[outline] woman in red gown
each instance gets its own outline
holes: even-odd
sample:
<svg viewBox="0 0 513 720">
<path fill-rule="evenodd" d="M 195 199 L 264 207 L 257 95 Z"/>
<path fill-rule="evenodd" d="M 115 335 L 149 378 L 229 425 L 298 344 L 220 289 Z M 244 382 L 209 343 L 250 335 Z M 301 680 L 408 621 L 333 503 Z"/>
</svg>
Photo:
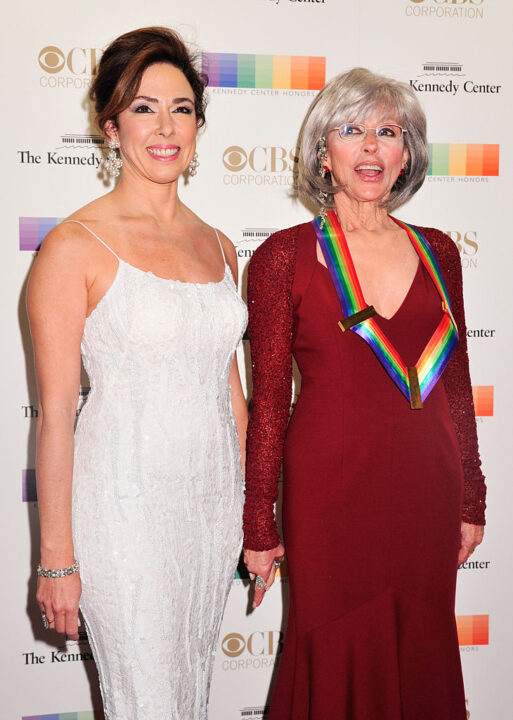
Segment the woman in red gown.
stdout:
<svg viewBox="0 0 513 720">
<path fill-rule="evenodd" d="M 287 633 L 270 712 L 269 720 L 465 720 L 466 712 L 454 610 L 457 568 L 483 539 L 485 501 L 468 364 L 460 261 L 456 245 L 438 229 L 410 227 L 387 214 L 414 194 L 422 184 L 428 165 L 425 117 L 410 87 L 359 68 L 334 78 L 317 96 L 303 125 L 299 188 L 322 203 L 320 219 L 273 234 L 253 255 L 248 275 L 249 325 L 253 371 L 253 407 L 248 433 L 245 522 L 245 559 L 249 571 L 256 576 L 255 605 L 260 604 L 284 552 L 273 516 L 281 465 L 283 461 L 283 532 L 289 567 L 290 605 Z M 401 384 L 362 328 L 393 350 L 404 373 Z M 329 235 L 337 237 L 343 258 L 342 291 L 336 286 L 337 268 L 329 249 Z M 301 373 L 301 393 L 289 423 L 293 356 Z M 364 316 L 344 312 L 343 291 L 360 297 Z M 432 341 L 441 334 L 443 341 L 437 358 Z"/>
</svg>

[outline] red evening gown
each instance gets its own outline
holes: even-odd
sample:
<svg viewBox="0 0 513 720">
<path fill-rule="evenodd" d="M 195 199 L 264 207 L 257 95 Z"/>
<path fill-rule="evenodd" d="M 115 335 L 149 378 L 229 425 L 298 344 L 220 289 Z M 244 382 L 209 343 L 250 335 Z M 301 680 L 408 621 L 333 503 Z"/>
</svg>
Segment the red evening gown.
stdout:
<svg viewBox="0 0 513 720">
<path fill-rule="evenodd" d="M 461 520 L 484 525 L 484 483 L 480 468 L 468 368 L 458 249 L 439 231 L 423 229 L 442 266 L 461 340 L 444 374 L 419 410 L 413 410 L 360 336 L 338 329 L 341 309 L 329 272 L 317 259 L 315 232 L 309 223 L 270 237 L 251 260 L 248 289 L 254 387 L 252 416 L 248 434 L 247 495 L 245 514 L 245 547 L 257 550 L 273 548 L 279 540 L 272 511 L 283 456 L 283 533 L 289 568 L 290 600 L 289 622 L 268 720 L 465 720 L 466 712 L 454 610 L 456 576 Z M 441 319 L 440 296 L 421 262 L 402 305 L 391 319 L 376 319 L 407 365 L 414 365 Z M 302 375 L 301 393 L 288 426 L 292 353 Z"/>
</svg>

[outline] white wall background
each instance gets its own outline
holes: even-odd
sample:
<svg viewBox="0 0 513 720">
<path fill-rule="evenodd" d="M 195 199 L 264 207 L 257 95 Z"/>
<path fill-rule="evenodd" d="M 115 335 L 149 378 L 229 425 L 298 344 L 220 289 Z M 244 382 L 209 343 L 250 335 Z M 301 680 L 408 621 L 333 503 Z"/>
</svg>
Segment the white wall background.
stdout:
<svg viewBox="0 0 513 720">
<path fill-rule="evenodd" d="M 43 631 L 34 598 L 38 545 L 37 502 L 22 500 L 22 470 L 34 468 L 35 409 L 37 401 L 22 293 L 34 253 L 20 249 L 20 218 L 61 218 L 108 189 L 94 165 L 58 164 L 57 157 L 98 159 L 101 152 L 86 139 L 85 145 L 68 138 L 92 134 L 86 97 L 93 60 L 113 38 L 130 29 L 155 24 L 170 25 L 205 52 L 326 57 L 326 79 L 357 64 L 415 84 L 427 116 L 431 143 L 500 144 L 499 176 L 432 175 L 412 202 L 397 213 L 403 220 L 448 230 L 461 247 L 465 292 L 473 385 L 493 387 L 493 414 L 477 418 L 481 451 L 489 488 L 486 541 L 473 557 L 480 566 L 459 570 L 457 615 L 489 617 L 489 643 L 476 645 L 477 636 L 463 637 L 462 655 L 470 719 L 510 718 L 513 698 L 510 670 L 513 660 L 512 590 L 509 523 L 512 503 L 510 421 L 506 418 L 510 387 L 511 310 L 508 302 L 512 261 L 510 231 L 512 181 L 511 84 L 513 65 L 511 49 L 512 4 L 503 0 L 147 0 L 143 3 L 91 0 L 85 3 L 27 1 L 5 7 L 0 32 L 3 107 L 1 292 L 2 334 L 1 452 L 2 468 L 0 542 L 2 553 L 0 672 L 2 687 L 0 719 L 95 720 L 102 719 L 94 669 L 86 639 L 60 647 L 58 637 Z M 199 142 L 200 169 L 181 195 L 206 221 L 223 229 L 237 246 L 243 285 L 247 259 L 268 231 L 308 220 L 311 214 L 290 195 L 291 163 L 284 169 L 278 159 L 295 147 L 300 125 L 315 92 L 304 89 L 267 91 L 211 88 L 206 129 Z M 235 579 L 223 623 L 211 693 L 211 720 L 263 718 L 286 609 L 287 578 L 277 582 L 260 610 L 248 614 L 248 583 Z M 425 63 L 461 65 L 457 70 L 425 71 Z M 59 56 L 67 61 L 59 72 L 47 71 Z M 444 85 L 444 89 L 421 90 L 421 84 Z M 255 148 L 253 167 L 243 159 Z M 41 50 L 56 46 L 53 58 Z"/>
</svg>

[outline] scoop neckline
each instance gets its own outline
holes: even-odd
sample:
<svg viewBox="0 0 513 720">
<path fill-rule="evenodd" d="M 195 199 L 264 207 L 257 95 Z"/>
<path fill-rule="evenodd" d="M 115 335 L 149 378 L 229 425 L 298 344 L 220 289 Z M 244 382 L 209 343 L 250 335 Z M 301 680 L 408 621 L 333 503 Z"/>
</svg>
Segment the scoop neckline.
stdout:
<svg viewBox="0 0 513 720">
<path fill-rule="evenodd" d="M 191 287 L 204 288 L 222 285 L 225 281 L 230 268 L 226 262 L 223 277 L 217 281 L 211 281 L 200 283 L 163 278 L 155 274 L 151 271 L 146 271 L 128 263 L 120 258 L 118 258 L 118 266 L 114 277 L 110 285 L 91 312 L 86 318 L 85 322 L 89 321 L 93 316 L 108 299 L 111 294 L 120 274 L 120 268 L 123 266 L 147 276 L 171 285 L 175 285 L 187 287 Z"/>
<path fill-rule="evenodd" d="M 224 264 L 224 269 L 223 276 L 218 280 L 214 280 L 203 282 L 199 282 L 185 281 L 173 278 L 165 278 L 156 274 L 150 270 L 143 270 L 143 269 L 133 265 L 118 257 L 119 263 L 124 265 L 131 269 L 159 280 L 170 283 L 182 285 L 203 286 L 219 285 L 225 280 L 229 267 L 227 263 Z"/>
</svg>

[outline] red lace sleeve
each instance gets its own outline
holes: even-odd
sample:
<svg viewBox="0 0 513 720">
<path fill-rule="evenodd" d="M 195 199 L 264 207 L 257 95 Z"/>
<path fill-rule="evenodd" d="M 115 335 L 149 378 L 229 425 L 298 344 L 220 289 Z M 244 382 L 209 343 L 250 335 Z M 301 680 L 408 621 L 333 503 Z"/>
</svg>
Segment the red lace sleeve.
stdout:
<svg viewBox="0 0 513 720">
<path fill-rule="evenodd" d="M 451 302 L 453 314 L 458 327 L 459 342 L 451 359 L 442 376 L 460 448 L 464 477 L 464 493 L 462 513 L 462 520 L 475 525 L 485 525 L 485 507 L 486 487 L 481 467 L 467 350 L 467 340 L 463 296 L 462 273 L 460 257 L 455 243 L 446 235 L 437 229 L 420 228 L 432 246 L 438 259 L 446 284 Z"/>
<path fill-rule="evenodd" d="M 295 235 L 289 231 L 281 231 L 269 237 L 254 254 L 249 265 L 247 290 L 249 314 L 248 331 L 251 349 L 253 388 L 252 404 L 247 436 L 246 497 L 244 512 L 244 548 L 260 551 L 275 548 L 281 541 L 276 527 L 274 507 L 278 494 L 278 483 L 282 461 L 284 440 L 290 411 L 292 379 L 292 347 L 293 312 L 291 292 L 295 265 Z"/>
</svg>

